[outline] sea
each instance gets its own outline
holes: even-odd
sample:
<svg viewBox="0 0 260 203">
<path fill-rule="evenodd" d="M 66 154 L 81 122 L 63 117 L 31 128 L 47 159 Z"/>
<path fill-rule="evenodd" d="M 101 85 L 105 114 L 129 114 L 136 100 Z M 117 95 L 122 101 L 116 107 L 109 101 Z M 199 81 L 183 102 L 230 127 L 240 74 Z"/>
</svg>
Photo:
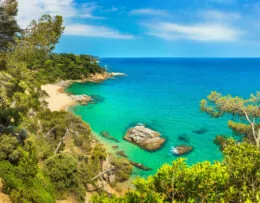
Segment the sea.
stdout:
<svg viewBox="0 0 260 203">
<path fill-rule="evenodd" d="M 66 92 L 74 94 L 86 94 L 92 96 L 96 102 L 86 105 L 78 105 L 74 106 L 69 109 L 74 114 L 79 116 L 90 125 L 99 140 L 109 148 L 109 152 L 115 155 L 117 151 L 123 150 L 128 159 L 153 169 L 149 171 L 145 171 L 135 168 L 133 172 L 133 176 L 138 176 L 145 177 L 155 173 L 163 164 L 170 164 L 175 160 L 182 157 L 186 159 L 187 164 L 191 165 L 206 160 L 212 162 L 217 161 L 221 161 L 223 157 L 222 153 L 213 141 L 216 135 L 222 135 L 232 136 L 236 139 L 240 139 L 227 127 L 227 120 L 234 119 L 230 114 L 220 118 L 213 118 L 200 110 L 200 101 L 205 98 L 212 91 L 217 91 L 225 95 L 229 94 L 246 98 L 260 90 L 260 59 L 254 58 L 100 58 L 100 65 L 105 68 L 110 72 L 122 72 L 128 76 L 121 76 L 98 83 L 74 83 L 66 89 Z M 123 138 L 127 130 L 138 123 L 141 123 L 154 130 L 158 131 L 166 140 L 165 144 L 159 150 L 152 152 L 148 152 L 129 142 L 124 140 Z M 193 150 L 188 154 L 180 156 L 176 156 L 171 152 L 171 148 L 181 145 L 193 146 Z M 117 139 L 118 141 L 108 139 L 99 134 L 104 130 L 111 136 Z M 113 149 L 112 146 L 118 146 L 118 149 Z"/>
</svg>

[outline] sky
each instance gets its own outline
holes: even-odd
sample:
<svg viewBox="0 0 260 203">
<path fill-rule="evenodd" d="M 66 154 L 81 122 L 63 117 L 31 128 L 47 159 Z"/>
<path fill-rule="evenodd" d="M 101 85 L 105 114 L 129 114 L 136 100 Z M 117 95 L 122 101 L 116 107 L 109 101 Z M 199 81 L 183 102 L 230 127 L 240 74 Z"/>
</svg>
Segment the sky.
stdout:
<svg viewBox="0 0 260 203">
<path fill-rule="evenodd" d="M 18 0 L 18 14 L 17 19 L 20 26 L 25 27 L 34 19 L 38 19 L 42 14 L 62 15 L 64 19 L 65 30 L 55 51 L 61 53 L 89 54 L 102 57 L 260 57 L 260 0 L 96 0 L 92 1 L 84 0 Z"/>
</svg>

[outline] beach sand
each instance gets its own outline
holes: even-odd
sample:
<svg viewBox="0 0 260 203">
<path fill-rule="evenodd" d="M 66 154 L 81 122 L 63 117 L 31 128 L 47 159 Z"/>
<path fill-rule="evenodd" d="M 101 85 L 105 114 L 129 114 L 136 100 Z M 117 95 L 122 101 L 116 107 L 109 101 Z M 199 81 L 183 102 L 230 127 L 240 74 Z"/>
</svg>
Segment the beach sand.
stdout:
<svg viewBox="0 0 260 203">
<path fill-rule="evenodd" d="M 69 95 L 63 92 L 64 87 L 60 85 L 54 84 L 45 84 L 47 85 L 42 85 L 41 88 L 43 90 L 50 96 L 44 99 L 48 104 L 48 108 L 52 111 L 57 111 L 66 110 L 67 107 L 72 106 L 76 104 L 76 101 L 72 99 Z"/>
</svg>

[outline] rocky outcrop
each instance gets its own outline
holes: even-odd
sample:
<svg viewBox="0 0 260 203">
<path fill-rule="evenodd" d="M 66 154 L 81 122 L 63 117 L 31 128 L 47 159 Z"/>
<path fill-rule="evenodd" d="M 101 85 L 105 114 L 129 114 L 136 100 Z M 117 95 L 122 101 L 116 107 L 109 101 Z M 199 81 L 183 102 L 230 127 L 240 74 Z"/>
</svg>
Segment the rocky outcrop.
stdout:
<svg viewBox="0 0 260 203">
<path fill-rule="evenodd" d="M 101 82 L 110 78 L 112 78 L 118 76 L 126 76 L 126 74 L 117 72 L 104 72 L 102 73 L 97 73 L 89 75 L 87 79 L 83 80 L 86 82 Z"/>
<path fill-rule="evenodd" d="M 93 98 L 87 95 L 83 95 L 85 94 L 81 95 L 71 95 L 72 100 L 84 105 L 93 100 Z"/>
<path fill-rule="evenodd" d="M 139 146 L 144 149 L 149 151 L 153 151 L 157 150 L 164 144 L 165 140 L 165 139 L 160 137 L 160 133 L 155 131 L 148 128 L 143 125 L 136 125 L 138 126 L 129 129 L 126 133 L 124 137 L 124 139 Z"/>
<path fill-rule="evenodd" d="M 171 152 L 176 155 L 181 155 L 186 154 L 192 151 L 193 149 L 193 147 L 191 146 L 182 145 L 180 146 L 172 147 Z"/>
</svg>

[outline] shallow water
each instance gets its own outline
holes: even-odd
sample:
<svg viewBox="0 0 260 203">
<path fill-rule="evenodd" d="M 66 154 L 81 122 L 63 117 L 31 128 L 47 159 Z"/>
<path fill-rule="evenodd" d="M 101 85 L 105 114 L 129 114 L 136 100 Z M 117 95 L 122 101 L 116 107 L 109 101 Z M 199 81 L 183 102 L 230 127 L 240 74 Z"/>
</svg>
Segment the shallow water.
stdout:
<svg viewBox="0 0 260 203">
<path fill-rule="evenodd" d="M 119 146 L 119 150 L 124 150 L 128 157 L 135 162 L 139 162 L 154 170 L 148 172 L 137 169 L 134 170 L 134 175 L 146 176 L 152 174 L 164 163 L 170 163 L 178 157 L 174 156 L 170 152 L 171 147 L 182 144 L 190 145 L 195 148 L 192 152 L 184 156 L 189 164 L 206 160 L 213 161 L 222 159 L 222 155 L 218 148 L 213 142 L 215 136 L 221 134 L 233 135 L 227 127 L 228 116 L 224 118 L 217 119 L 211 118 L 204 113 L 200 112 L 199 105 L 200 100 L 208 95 L 211 90 L 216 90 L 225 94 L 229 93 L 235 95 L 246 97 L 260 89 L 260 59 L 206 59 L 134 58 L 121 59 L 111 58 L 105 58 L 100 60 L 102 66 L 107 65 L 108 71 L 123 72 L 127 74 L 127 77 L 119 77 L 105 81 L 99 84 L 95 84 L 91 83 L 83 84 L 76 83 L 70 86 L 66 91 L 74 94 L 82 94 L 93 95 L 97 100 L 97 104 L 90 104 L 86 106 L 75 106 L 69 109 L 74 113 L 82 117 L 84 121 L 88 122 L 96 133 L 103 131 L 108 131 L 110 135 L 121 141 L 118 143 L 101 137 L 101 141 L 107 144 Z M 122 139 L 127 129 L 137 123 L 143 123 L 160 132 L 167 140 L 164 146 L 159 150 L 155 152 L 148 152 Z"/>
</svg>

